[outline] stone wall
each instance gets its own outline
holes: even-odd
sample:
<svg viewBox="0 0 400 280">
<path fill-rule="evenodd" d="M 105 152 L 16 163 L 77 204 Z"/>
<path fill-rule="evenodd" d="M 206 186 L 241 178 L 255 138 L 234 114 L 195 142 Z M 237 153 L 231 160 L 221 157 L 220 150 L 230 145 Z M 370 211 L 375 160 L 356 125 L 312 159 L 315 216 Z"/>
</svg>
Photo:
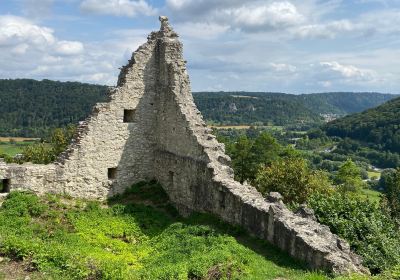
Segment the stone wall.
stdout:
<svg viewBox="0 0 400 280">
<path fill-rule="evenodd" d="M 193 211 L 209 212 L 232 224 L 240 225 L 256 236 L 269 241 L 296 258 L 305 262 L 313 269 L 324 269 L 338 273 L 349 272 L 367 272 L 360 263 L 360 259 L 350 251 L 348 244 L 330 232 L 328 228 L 319 224 L 312 218 L 299 214 L 294 214 L 286 208 L 277 195 L 272 195 L 266 201 L 253 187 L 241 184 L 233 180 L 233 171 L 229 166 L 230 159 L 225 153 L 223 144 L 218 143 L 207 127 L 193 101 L 189 80 L 182 54 L 182 45 L 165 17 L 161 17 L 161 31 L 150 33 L 147 42 L 136 51 L 127 65 L 122 68 L 117 88 L 110 92 L 109 102 L 96 105 L 91 116 L 79 126 L 78 132 L 71 145 L 53 165 L 12 165 L 0 164 L 0 178 L 9 179 L 10 189 L 28 189 L 39 193 L 48 192 L 64 193 L 77 197 L 104 199 L 122 191 L 133 183 L 143 180 L 156 179 L 163 185 L 171 200 L 182 214 L 186 215 Z"/>
</svg>

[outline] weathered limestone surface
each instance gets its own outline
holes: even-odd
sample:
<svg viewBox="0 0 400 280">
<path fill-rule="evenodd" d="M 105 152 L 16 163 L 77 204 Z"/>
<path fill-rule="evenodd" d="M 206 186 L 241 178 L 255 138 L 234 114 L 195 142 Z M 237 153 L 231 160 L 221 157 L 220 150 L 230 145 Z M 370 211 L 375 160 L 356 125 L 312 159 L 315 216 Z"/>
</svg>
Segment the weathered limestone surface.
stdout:
<svg viewBox="0 0 400 280">
<path fill-rule="evenodd" d="M 360 263 L 360 258 L 351 252 L 348 244 L 330 232 L 327 227 L 317 223 L 313 217 L 312 212 L 302 209 L 296 215 L 289 211 L 281 201 L 279 194 L 273 193 L 265 200 L 253 187 L 237 183 L 233 178 L 233 171 L 229 166 L 230 159 L 225 153 L 223 144 L 218 143 L 205 124 L 200 113 L 193 102 L 188 76 L 182 54 L 182 44 L 178 41 L 178 36 L 171 28 L 166 17 L 160 17 L 161 25 L 160 31 L 151 33 L 147 42 L 136 51 L 127 65 L 122 68 L 116 88 L 110 92 L 109 102 L 95 105 L 91 116 L 79 126 L 78 133 L 73 142 L 54 164 L 46 165 L 8 165 L 0 162 L 0 178 L 9 179 L 10 190 L 27 189 L 40 193 L 50 192 L 63 193 L 78 197 L 101 199 L 120 193 L 128 186 L 141 180 L 156 179 L 164 186 L 170 198 L 182 214 L 198 211 L 213 213 L 229 223 L 242 226 L 255 236 L 269 241 L 299 260 L 304 260 L 312 269 L 323 269 L 337 273 L 352 272 L 368 272 Z"/>
</svg>

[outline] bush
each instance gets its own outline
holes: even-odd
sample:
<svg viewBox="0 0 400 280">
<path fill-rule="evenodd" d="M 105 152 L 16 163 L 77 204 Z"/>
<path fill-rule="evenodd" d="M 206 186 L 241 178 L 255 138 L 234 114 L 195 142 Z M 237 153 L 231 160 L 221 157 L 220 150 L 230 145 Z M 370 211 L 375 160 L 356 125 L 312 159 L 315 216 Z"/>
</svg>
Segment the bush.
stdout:
<svg viewBox="0 0 400 280">
<path fill-rule="evenodd" d="M 26 216 L 39 217 L 48 210 L 48 206 L 40 201 L 36 195 L 28 193 L 15 192 L 11 192 L 8 197 L 8 199 L 4 202 L 2 207 L 7 213 L 7 215 L 14 216 L 21 216 L 19 217 Z"/>
<path fill-rule="evenodd" d="M 327 174 L 321 171 L 315 171 L 310 169 L 306 160 L 301 158 L 283 158 L 285 159 L 280 159 L 263 168 L 258 172 L 256 180 L 256 187 L 263 195 L 267 195 L 270 191 L 278 192 L 282 194 L 285 202 L 304 203 L 311 194 L 315 192 L 322 192 L 329 193 L 332 189 Z"/>
<path fill-rule="evenodd" d="M 318 221 L 329 226 L 332 231 L 348 241 L 353 249 L 363 257 L 365 265 L 374 273 L 378 273 L 392 268 L 400 263 L 400 235 L 397 226 L 390 216 L 386 215 L 377 204 L 354 195 L 348 195 L 338 192 L 328 195 L 313 193 L 308 201 L 309 205 L 314 209 Z"/>
</svg>

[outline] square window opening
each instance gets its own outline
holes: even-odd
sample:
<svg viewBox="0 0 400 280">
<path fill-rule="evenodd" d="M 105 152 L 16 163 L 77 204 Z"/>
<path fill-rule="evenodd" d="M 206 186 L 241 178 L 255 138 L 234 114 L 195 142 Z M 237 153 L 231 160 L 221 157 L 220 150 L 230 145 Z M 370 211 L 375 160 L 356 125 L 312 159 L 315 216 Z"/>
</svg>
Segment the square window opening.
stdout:
<svg viewBox="0 0 400 280">
<path fill-rule="evenodd" d="M 125 109 L 124 112 L 124 120 L 123 118 L 124 123 L 130 123 L 134 122 L 135 110 L 131 109 Z"/>
<path fill-rule="evenodd" d="M 10 191 L 10 179 L 0 179 L 0 193 L 9 193 Z"/>
<path fill-rule="evenodd" d="M 112 180 L 116 178 L 117 172 L 117 168 L 108 168 L 108 179 Z"/>
</svg>

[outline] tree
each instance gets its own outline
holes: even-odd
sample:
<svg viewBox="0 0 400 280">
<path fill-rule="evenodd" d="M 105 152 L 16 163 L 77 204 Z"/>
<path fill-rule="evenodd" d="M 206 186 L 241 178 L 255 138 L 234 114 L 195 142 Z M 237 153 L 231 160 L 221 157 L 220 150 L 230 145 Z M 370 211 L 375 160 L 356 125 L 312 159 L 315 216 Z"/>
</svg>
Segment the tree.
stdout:
<svg viewBox="0 0 400 280">
<path fill-rule="evenodd" d="M 282 152 L 282 148 L 275 138 L 263 131 L 255 140 L 250 139 L 245 135 L 240 136 L 236 142 L 227 145 L 227 151 L 232 160 L 232 165 L 235 171 L 235 175 L 238 181 L 243 182 L 247 180 L 253 181 L 260 167 L 267 165 L 279 158 L 279 154 Z"/>
<path fill-rule="evenodd" d="M 332 190 L 327 174 L 321 171 L 314 171 L 310 169 L 306 160 L 302 158 L 297 157 L 295 158 L 285 158 L 279 159 L 271 163 L 271 165 L 260 169 L 255 180 L 257 189 L 264 195 L 266 195 L 273 190 L 282 194 L 285 202 L 304 203 L 311 194 L 315 192 L 321 192 L 326 193 Z"/>
<path fill-rule="evenodd" d="M 347 161 L 343 163 L 340 167 L 336 176 L 336 182 L 340 188 L 343 192 L 356 192 L 364 186 L 364 182 L 362 180 L 361 175 L 361 171 L 357 166 L 351 159 L 347 159 Z"/>
<path fill-rule="evenodd" d="M 245 136 L 241 136 L 231 147 L 230 151 L 231 151 L 232 164 L 235 171 L 235 175 L 242 184 L 245 180 L 253 177 L 254 159 L 252 153 L 251 154 L 252 142 Z"/>
<path fill-rule="evenodd" d="M 265 132 L 263 132 L 256 138 L 253 145 L 251 149 L 251 153 L 253 154 L 256 159 L 257 164 L 267 165 L 276 160 L 279 156 L 280 150 L 281 152 L 281 147 L 280 145 L 274 137 L 269 134 Z"/>
<path fill-rule="evenodd" d="M 385 190 L 384 197 L 386 200 L 387 205 L 389 208 L 391 215 L 395 218 L 400 219 L 400 168 L 396 169 L 398 170 L 392 170 L 391 172 L 387 172 L 383 174 L 382 175 L 381 182 L 384 183 L 384 188 Z"/>
</svg>

